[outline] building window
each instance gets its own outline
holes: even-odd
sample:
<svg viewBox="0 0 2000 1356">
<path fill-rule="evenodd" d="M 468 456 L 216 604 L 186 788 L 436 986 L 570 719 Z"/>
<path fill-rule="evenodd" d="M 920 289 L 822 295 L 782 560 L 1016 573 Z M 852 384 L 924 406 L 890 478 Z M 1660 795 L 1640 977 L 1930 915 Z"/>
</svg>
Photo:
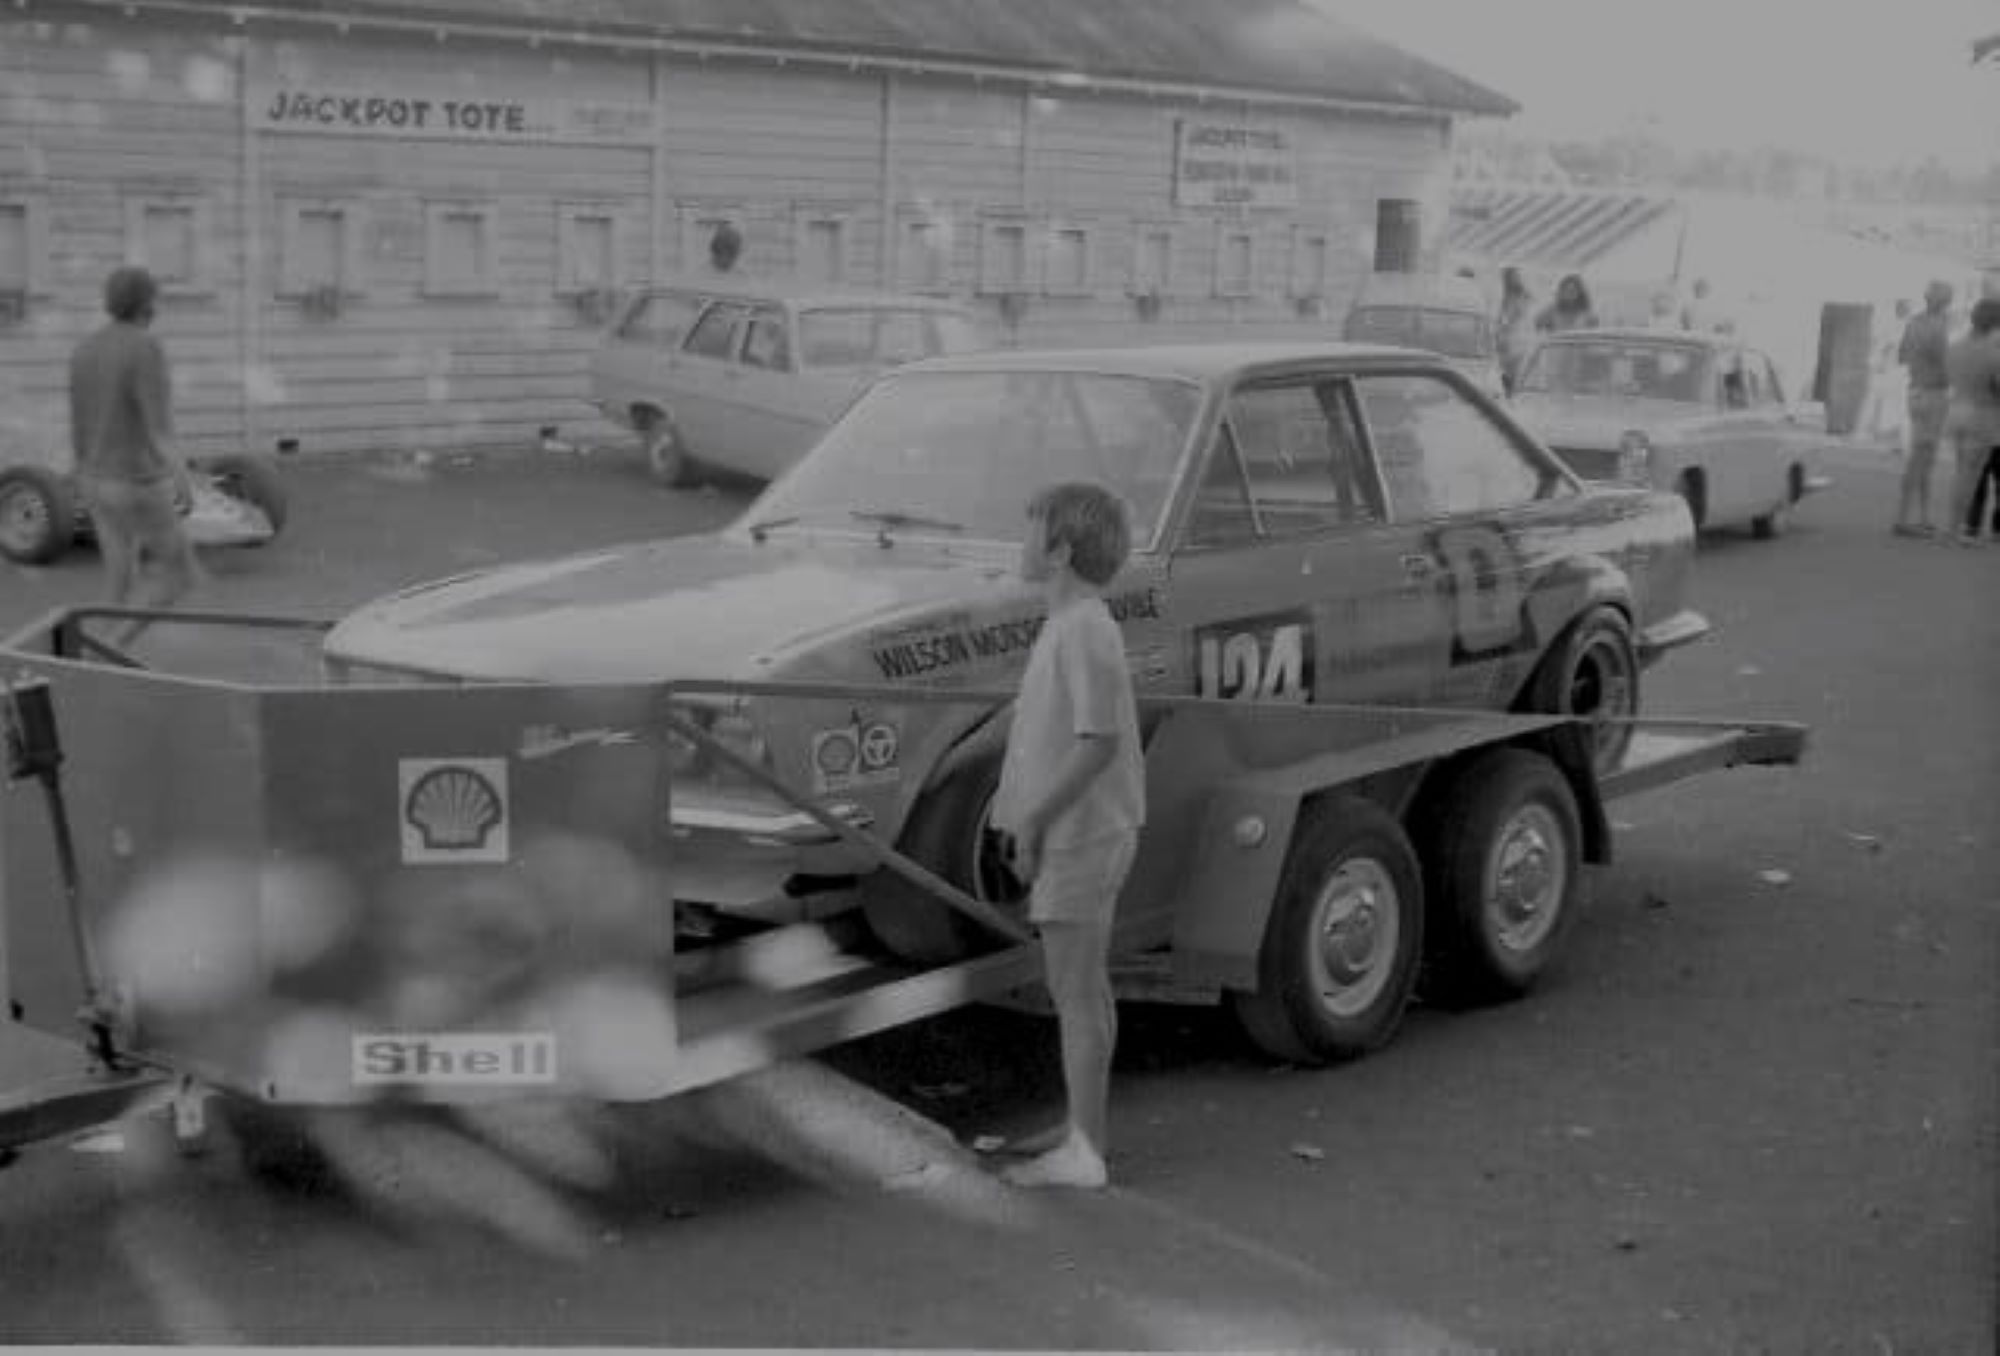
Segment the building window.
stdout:
<svg viewBox="0 0 2000 1356">
<path fill-rule="evenodd" d="M 424 295 L 438 297 L 472 297 L 498 295 L 497 230 L 493 208 L 488 204 L 431 202 L 425 205 L 425 232 Z"/>
<path fill-rule="evenodd" d="M 1231 298 L 1251 297 L 1255 290 L 1255 272 L 1256 254 L 1254 233 L 1247 229 L 1224 226 L 1218 229 L 1215 268 L 1215 296 Z"/>
<path fill-rule="evenodd" d="M 279 296 L 298 297 L 328 289 L 347 295 L 361 291 L 366 283 L 362 266 L 362 210 L 358 204 L 340 200 L 304 199 L 282 202 L 279 248 Z"/>
<path fill-rule="evenodd" d="M 897 285 L 902 291 L 947 295 L 953 287 L 953 256 L 954 234 L 951 222 L 942 216 L 906 214 L 899 219 L 894 273 Z"/>
<path fill-rule="evenodd" d="M 1132 268 L 1128 289 L 1133 296 L 1167 296 L 1173 291 L 1176 232 L 1172 225 L 1141 222 L 1134 228 Z"/>
<path fill-rule="evenodd" d="M 208 262 L 213 242 L 207 201 L 193 196 L 128 198 L 125 204 L 125 258 L 149 270 L 164 293 L 207 293 L 213 286 Z"/>
<path fill-rule="evenodd" d="M 568 296 L 617 289 L 621 278 L 620 251 L 622 233 L 618 213 L 612 206 L 569 204 L 559 207 L 557 292 Z"/>
<path fill-rule="evenodd" d="M 1416 272 L 1419 266 L 1421 235 L 1421 207 L 1416 200 L 1384 199 L 1378 201 L 1374 270 L 1378 272 Z"/>
<path fill-rule="evenodd" d="M 679 265 L 683 271 L 699 274 L 712 271 L 710 245 L 717 232 L 725 225 L 733 227 L 742 238 L 742 248 L 733 271 L 742 271 L 749 267 L 750 234 L 746 212 L 736 204 L 689 204 L 680 205 Z"/>
<path fill-rule="evenodd" d="M 840 284 L 849 280 L 848 254 L 850 212 L 809 207 L 795 210 L 795 252 L 794 275 L 799 282 L 810 284 Z"/>
<path fill-rule="evenodd" d="M 46 290 L 46 262 L 48 257 L 45 206 L 37 196 L 0 199 L 0 292 L 33 295 Z"/>
<path fill-rule="evenodd" d="M 1071 296 L 1088 296 L 1094 291 L 1096 268 L 1096 231 L 1087 224 L 1059 221 L 1051 224 L 1045 239 L 1046 254 L 1043 272 L 1043 291 L 1048 295 Z"/>
<path fill-rule="evenodd" d="M 978 291 L 983 294 L 1009 294 L 1032 290 L 1029 223 L 1021 217 L 983 220 L 980 234 Z"/>
<path fill-rule="evenodd" d="M 1290 295 L 1297 299 L 1317 299 L 1326 296 L 1330 274 L 1330 241 L 1328 233 L 1322 229 L 1300 226 L 1293 229 L 1290 275 Z"/>
</svg>

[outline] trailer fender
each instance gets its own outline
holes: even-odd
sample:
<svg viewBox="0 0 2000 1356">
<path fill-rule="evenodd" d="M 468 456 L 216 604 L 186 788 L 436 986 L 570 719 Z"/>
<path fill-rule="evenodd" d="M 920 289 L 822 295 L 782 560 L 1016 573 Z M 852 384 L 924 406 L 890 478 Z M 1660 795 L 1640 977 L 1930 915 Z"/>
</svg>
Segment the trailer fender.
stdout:
<svg viewBox="0 0 2000 1356">
<path fill-rule="evenodd" d="M 1259 952 L 1304 800 L 1294 789 L 1247 777 L 1222 784 L 1212 793 L 1200 821 L 1200 839 L 1176 909 L 1173 928 L 1173 954 L 1176 981 L 1189 988 L 1251 990 L 1257 988 Z"/>
</svg>

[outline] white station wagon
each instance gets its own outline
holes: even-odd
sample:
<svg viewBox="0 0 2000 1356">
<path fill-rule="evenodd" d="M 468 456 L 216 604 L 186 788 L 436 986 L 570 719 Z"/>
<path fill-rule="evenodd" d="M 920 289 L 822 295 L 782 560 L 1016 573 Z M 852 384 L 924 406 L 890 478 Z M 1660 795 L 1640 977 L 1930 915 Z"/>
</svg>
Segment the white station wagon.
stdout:
<svg viewBox="0 0 2000 1356">
<path fill-rule="evenodd" d="M 716 277 L 650 287 L 631 301 L 613 323 L 592 362 L 593 400 L 612 421 L 637 431 L 650 468 L 659 480 L 674 487 L 691 483 L 702 468 L 721 469 L 771 480 L 798 459 L 845 408 L 882 372 L 919 359 L 971 352 L 985 347 L 971 313 L 948 301 L 884 292 L 811 290 Z"/>
</svg>

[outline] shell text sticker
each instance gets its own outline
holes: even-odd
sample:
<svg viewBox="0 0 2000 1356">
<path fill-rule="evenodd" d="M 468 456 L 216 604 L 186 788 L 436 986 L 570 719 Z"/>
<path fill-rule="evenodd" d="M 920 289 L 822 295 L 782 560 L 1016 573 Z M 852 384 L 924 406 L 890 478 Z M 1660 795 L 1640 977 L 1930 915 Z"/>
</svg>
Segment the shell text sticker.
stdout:
<svg viewBox="0 0 2000 1356">
<path fill-rule="evenodd" d="M 472 863 L 505 863 L 510 857 L 510 815 L 507 760 L 496 758 L 408 759 L 399 761 L 399 816 L 402 862 L 413 865 L 454 865 Z"/>
</svg>

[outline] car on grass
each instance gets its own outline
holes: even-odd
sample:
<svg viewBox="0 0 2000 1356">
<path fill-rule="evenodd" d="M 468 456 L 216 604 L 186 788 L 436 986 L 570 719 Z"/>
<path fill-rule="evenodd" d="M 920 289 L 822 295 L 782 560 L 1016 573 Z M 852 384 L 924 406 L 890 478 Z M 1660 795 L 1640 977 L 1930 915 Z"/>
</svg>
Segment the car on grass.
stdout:
<svg viewBox="0 0 2000 1356">
<path fill-rule="evenodd" d="M 259 546 L 277 537 L 287 520 L 288 500 L 282 479 L 266 459 L 244 453 L 189 458 L 190 496 L 179 505 L 188 536 L 196 546 Z M 44 565 L 62 557 L 74 544 L 95 542 L 95 528 L 71 477 L 37 463 L 0 467 L 0 555 L 18 564 Z"/>
<path fill-rule="evenodd" d="M 635 431 L 654 477 L 673 487 L 690 484 L 705 467 L 769 480 L 797 460 L 850 402 L 881 372 L 910 361 L 977 350 L 984 343 L 968 310 L 945 300 L 893 293 L 805 288 L 714 278 L 646 288 L 620 311 L 591 361 L 592 399 L 610 420 Z"/>
<path fill-rule="evenodd" d="M 1428 350 L 1442 355 L 1493 399 L 1505 398 L 1494 319 L 1477 282 L 1465 278 L 1396 273 L 1374 273 L 1366 277 L 1343 319 L 1342 338 L 1350 342 L 1396 345 Z"/>
<path fill-rule="evenodd" d="M 872 702 L 739 697 L 703 709 L 708 734 L 832 814 L 870 824 L 950 881 L 993 903 L 1018 898 L 985 829 L 1006 731 L 1004 706 L 897 702 L 893 689 L 1012 689 L 1044 616 L 1038 593 L 1016 577 L 1027 500 L 1049 483 L 1088 478 L 1113 488 L 1131 507 L 1134 555 L 1107 593 L 1140 692 L 1266 703 L 1359 703 L 1583 714 L 1601 767 L 1622 758 L 1645 666 L 1709 629 L 1686 604 L 1693 524 L 1680 498 L 1632 487 L 1589 488 L 1444 359 L 1412 351 L 1338 344 L 1236 344 L 992 353 L 916 363 L 883 376 L 733 524 L 714 532 L 490 569 L 386 597 L 347 616 L 324 641 L 333 682 L 785 680 L 880 684 L 893 694 Z M 716 911 L 784 922 L 820 882 L 851 883 L 873 864 L 731 761 L 679 747 L 671 774 L 676 897 Z M 900 879 L 879 871 L 858 890 L 870 923 L 895 951 L 932 960 L 968 943 L 957 915 L 910 898 Z"/>
<path fill-rule="evenodd" d="M 1776 368 L 1765 353 L 1733 336 L 1646 329 L 1577 330 L 1546 337 L 1524 364 L 1513 403 L 1513 412 L 1577 474 L 1592 481 L 1642 484 L 1677 493 L 1687 501 L 1698 528 L 1746 523 L 1759 538 L 1778 535 L 1796 503 L 1828 483 L 1816 468 L 1829 441 L 1823 404 L 1788 401 Z"/>
</svg>

